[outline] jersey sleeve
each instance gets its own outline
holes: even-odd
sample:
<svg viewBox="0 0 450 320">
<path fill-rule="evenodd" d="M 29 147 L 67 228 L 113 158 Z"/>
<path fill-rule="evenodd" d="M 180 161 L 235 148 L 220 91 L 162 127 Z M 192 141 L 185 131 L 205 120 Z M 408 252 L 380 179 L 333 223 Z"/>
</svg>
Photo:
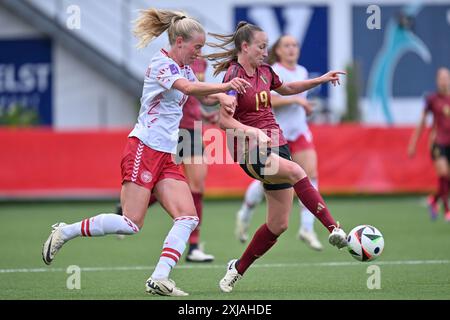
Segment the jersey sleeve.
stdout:
<svg viewBox="0 0 450 320">
<path fill-rule="evenodd" d="M 224 76 L 222 83 L 224 83 L 228 82 L 233 79 L 239 76 L 239 70 L 238 66 L 235 65 L 231 65 L 228 69 Z M 226 93 L 229 95 L 237 97 L 238 94 L 235 90 L 231 90 Z"/>
<path fill-rule="evenodd" d="M 274 90 L 280 87 L 283 83 L 275 71 L 274 71 L 271 66 L 270 69 L 272 76 L 271 86 L 270 89 L 273 90 Z"/>
<path fill-rule="evenodd" d="M 184 78 L 181 73 L 179 66 L 169 60 L 165 60 L 152 66 L 152 71 L 154 70 L 157 82 L 163 87 L 168 90 L 171 88 L 175 81 L 179 79 Z"/>
</svg>

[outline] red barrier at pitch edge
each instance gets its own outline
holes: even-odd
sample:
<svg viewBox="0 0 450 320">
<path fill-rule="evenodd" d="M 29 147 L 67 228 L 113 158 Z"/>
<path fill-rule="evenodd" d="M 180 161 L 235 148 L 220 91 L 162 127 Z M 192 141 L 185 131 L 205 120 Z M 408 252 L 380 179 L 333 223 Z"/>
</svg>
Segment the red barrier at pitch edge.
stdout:
<svg viewBox="0 0 450 320">
<path fill-rule="evenodd" d="M 0 142 L 2 153 L 0 160 L 0 197 L 89 197 L 118 196 L 120 189 L 120 161 L 129 130 L 87 131 L 54 131 L 50 129 L 12 129 L 2 128 L 0 132 Z M 342 125 L 338 126 L 311 126 L 319 160 L 319 185 L 322 193 L 376 193 L 429 192 L 434 190 L 436 180 L 429 154 L 426 137 L 422 137 L 415 159 L 409 159 L 406 152 L 409 138 L 413 128 L 387 128 L 365 127 L 357 125 Z M 208 174 L 206 184 L 206 196 L 231 196 L 242 195 L 251 179 L 243 173 L 237 164 L 213 164 L 208 167 Z"/>
<path fill-rule="evenodd" d="M 367 127 L 356 125 L 341 125 L 339 126 L 319 126 L 311 128 L 314 136 L 314 141 L 317 149 L 319 161 L 319 183 L 321 191 L 325 193 L 388 193 L 411 192 L 430 192 L 435 189 L 436 177 L 433 168 L 433 164 L 430 156 L 428 140 L 429 132 L 423 135 L 419 142 L 416 156 L 412 159 L 408 157 L 407 152 L 409 140 L 414 128 L 393 128 Z"/>
</svg>

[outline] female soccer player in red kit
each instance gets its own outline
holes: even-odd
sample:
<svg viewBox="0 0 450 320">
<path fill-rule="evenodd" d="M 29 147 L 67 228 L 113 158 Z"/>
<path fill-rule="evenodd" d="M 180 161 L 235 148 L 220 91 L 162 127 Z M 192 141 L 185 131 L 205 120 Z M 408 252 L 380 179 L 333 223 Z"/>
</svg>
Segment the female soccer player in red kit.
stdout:
<svg viewBox="0 0 450 320">
<path fill-rule="evenodd" d="M 146 292 L 153 294 L 172 296 L 184 296 L 188 294 L 176 287 L 169 275 L 183 253 L 190 234 L 198 224 L 197 214 L 189 187 L 178 165 L 172 161 L 177 148 L 178 129 L 182 115 L 182 108 L 189 95 L 201 96 L 206 104 L 218 102 L 230 112 L 234 110 L 235 99 L 219 93 L 234 90 L 243 93 L 249 84 L 245 80 L 238 78 L 222 84 L 212 84 L 199 82 L 189 66 L 199 55 L 205 42 L 205 31 L 200 23 L 182 13 L 165 10 L 150 9 L 143 11 L 136 22 L 135 33 L 140 40 L 139 46 L 143 47 L 167 30 L 170 46 L 169 52 L 163 49 L 154 55 L 145 76 L 140 112 L 137 123 L 129 135 L 121 163 L 122 175 L 121 204 L 123 209 L 123 217 L 116 214 L 102 214 L 68 225 L 63 223 L 55 224 L 52 232 L 43 246 L 42 256 L 45 263 L 50 264 L 56 254 L 67 241 L 80 236 L 103 236 L 107 234 L 136 234 L 143 226 L 150 197 L 153 192 L 157 199 L 173 219 L 173 226 L 165 238 L 161 255 L 154 271 L 145 284 Z"/>
<path fill-rule="evenodd" d="M 221 48 L 224 52 L 209 54 L 209 60 L 220 60 L 214 64 L 216 74 L 226 70 L 224 82 L 237 77 L 241 77 L 251 83 L 251 87 L 244 94 L 232 92 L 237 98 L 237 105 L 234 116 L 221 111 L 219 122 L 222 128 L 243 132 L 247 136 L 256 138 L 257 144 L 252 146 L 251 139 L 243 145 L 234 145 L 234 153 L 244 171 L 250 176 L 263 181 L 267 200 L 267 215 L 266 222 L 256 232 L 241 258 L 229 261 L 225 277 L 218 283 L 222 292 L 231 292 L 235 284 L 255 260 L 263 255 L 276 243 L 277 239 L 287 228 L 292 205 L 293 189 L 301 201 L 321 222 L 330 232 L 329 243 L 340 248 L 347 246 L 346 235 L 330 214 L 321 196 L 311 183 L 301 166 L 292 161 L 289 149 L 271 110 L 270 91 L 274 90 L 281 95 L 293 95 L 327 82 L 339 83 L 339 71 L 332 71 L 318 78 L 287 83 L 282 83 L 269 64 L 263 63 L 268 54 L 268 39 L 266 34 L 260 27 L 241 21 L 232 35 L 212 35 L 223 43 L 208 45 Z M 239 148 L 244 147 L 243 159 L 239 159 Z M 272 169 L 271 174 L 264 174 Z M 234 48 L 228 49 L 231 44 Z M 265 145 L 270 146 L 263 150 Z"/>
<path fill-rule="evenodd" d="M 437 193 L 428 197 L 428 202 L 431 219 L 435 220 L 439 213 L 438 202 L 439 198 L 443 204 L 445 212 L 445 220 L 450 223 L 450 213 L 448 201 L 450 174 L 449 166 L 450 160 L 450 71 L 446 68 L 440 68 L 437 72 L 436 80 L 437 88 L 437 92 L 428 96 L 426 100 L 426 105 L 421 117 L 419 124 L 411 137 L 408 149 L 408 153 L 411 158 L 416 154 L 416 148 L 418 140 L 426 124 L 426 117 L 430 112 L 433 116 L 433 130 L 435 134 L 431 151 L 431 156 L 434 162 L 434 166 L 438 177 L 438 186 Z"/>
<path fill-rule="evenodd" d="M 181 162 L 191 191 L 199 221 L 198 225 L 193 231 L 188 240 L 189 245 L 186 257 L 186 261 L 193 262 L 210 262 L 214 260 L 214 256 L 210 254 L 205 253 L 199 243 L 200 239 L 200 227 L 202 223 L 203 209 L 203 196 L 207 171 L 207 165 L 203 160 L 203 144 L 201 128 L 196 128 L 195 122 L 201 123 L 202 119 L 215 124 L 218 120 L 218 111 L 206 113 L 202 108 L 198 99 L 194 96 L 190 96 L 183 107 L 183 116 L 180 123 L 179 138 L 177 152 L 177 163 Z M 199 81 L 204 81 L 204 74 L 207 67 L 207 63 L 205 59 L 197 58 L 190 66 Z M 122 215 L 123 211 L 120 202 L 116 208 L 116 214 Z M 149 207 L 157 202 L 156 196 L 152 195 L 149 203 Z M 118 239 L 123 239 L 126 235 L 118 235 Z"/>
</svg>

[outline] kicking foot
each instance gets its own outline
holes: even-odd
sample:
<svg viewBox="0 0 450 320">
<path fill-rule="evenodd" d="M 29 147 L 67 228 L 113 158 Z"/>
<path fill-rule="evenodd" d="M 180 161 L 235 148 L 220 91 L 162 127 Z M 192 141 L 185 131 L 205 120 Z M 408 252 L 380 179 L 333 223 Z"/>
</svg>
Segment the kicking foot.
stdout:
<svg viewBox="0 0 450 320">
<path fill-rule="evenodd" d="M 50 235 L 46 241 L 43 245 L 42 250 L 42 257 L 45 264 L 50 265 L 54 258 L 56 254 L 61 248 L 66 241 L 63 238 L 61 228 L 67 224 L 63 223 L 57 223 L 52 226 L 52 231 Z"/>
<path fill-rule="evenodd" d="M 347 236 L 345 232 L 340 228 L 339 229 L 339 224 L 338 222 L 338 226 L 333 229 L 329 236 L 329 243 L 334 246 L 335 246 L 339 249 L 343 249 L 342 248 L 347 246 L 348 245 L 347 240 Z"/>
</svg>

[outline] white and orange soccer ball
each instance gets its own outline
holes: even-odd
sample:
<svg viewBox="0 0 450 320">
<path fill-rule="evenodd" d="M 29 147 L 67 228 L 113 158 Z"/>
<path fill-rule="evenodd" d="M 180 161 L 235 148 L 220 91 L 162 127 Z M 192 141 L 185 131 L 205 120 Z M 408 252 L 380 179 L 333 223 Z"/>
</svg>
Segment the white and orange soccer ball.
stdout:
<svg viewBox="0 0 450 320">
<path fill-rule="evenodd" d="M 361 225 L 354 228 L 349 232 L 347 237 L 348 245 L 348 249 L 350 253 L 356 260 L 366 262 L 371 261 L 379 257 L 383 251 L 384 247 L 384 240 L 383 236 L 380 231 L 376 228 L 372 226 L 368 225 Z"/>
</svg>

